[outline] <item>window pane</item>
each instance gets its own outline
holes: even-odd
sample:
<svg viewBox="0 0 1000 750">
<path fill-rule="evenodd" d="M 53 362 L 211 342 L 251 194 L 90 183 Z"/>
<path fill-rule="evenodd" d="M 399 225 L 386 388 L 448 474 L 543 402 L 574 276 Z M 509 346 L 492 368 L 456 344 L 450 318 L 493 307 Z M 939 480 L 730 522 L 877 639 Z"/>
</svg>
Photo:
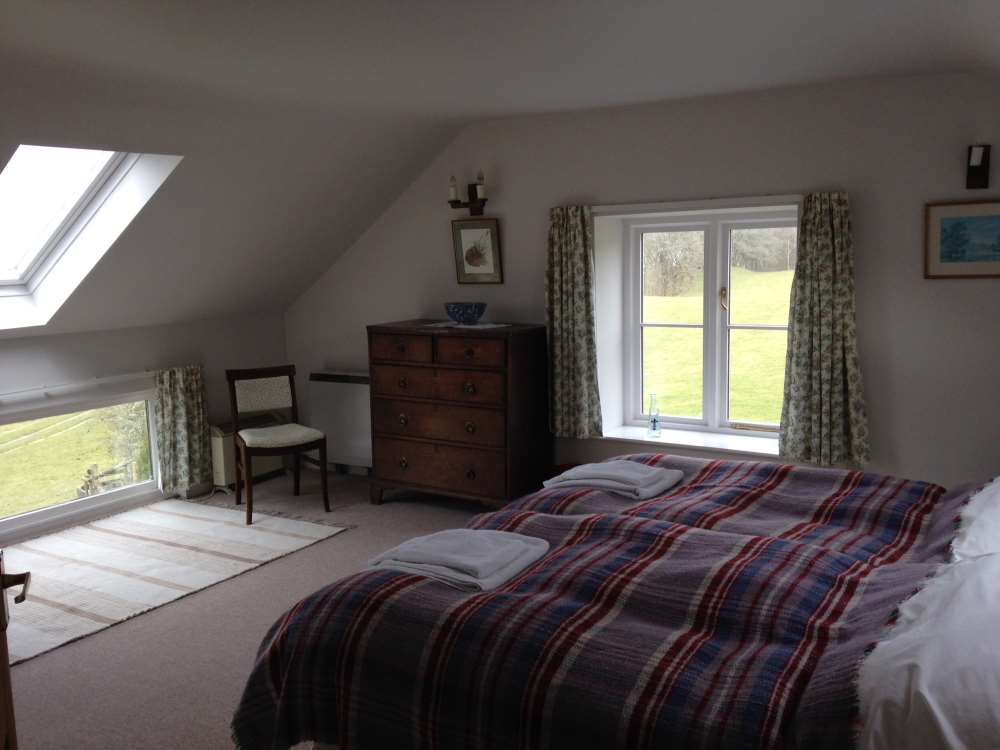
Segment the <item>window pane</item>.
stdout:
<svg viewBox="0 0 1000 750">
<path fill-rule="evenodd" d="M 705 233 L 700 231 L 673 231 L 644 233 L 642 237 L 642 322 L 667 323 L 688 323 L 701 324 L 703 320 L 703 297 Z"/>
<path fill-rule="evenodd" d="M 787 336 L 787 330 L 750 330 L 732 329 L 729 336 L 729 422 L 748 423 L 779 424 L 782 404 Z"/>
<path fill-rule="evenodd" d="M 71 212 L 115 153 L 110 151 L 20 145 L 0 174 L 0 281 L 17 281 L 33 262 L 55 231 Z"/>
<path fill-rule="evenodd" d="M 645 327 L 643 331 L 643 412 L 648 414 L 649 394 L 655 392 L 661 416 L 682 417 L 698 418 L 702 416 L 703 369 L 703 328 L 671 328 Z"/>
<path fill-rule="evenodd" d="M 137 402 L 0 426 L 0 517 L 6 517 L 149 480 L 152 476 L 146 406 L 146 402 Z"/>
<path fill-rule="evenodd" d="M 797 231 L 795 227 L 731 229 L 730 309 L 730 323 L 787 325 L 791 284 L 796 260 L 796 239 Z"/>
</svg>

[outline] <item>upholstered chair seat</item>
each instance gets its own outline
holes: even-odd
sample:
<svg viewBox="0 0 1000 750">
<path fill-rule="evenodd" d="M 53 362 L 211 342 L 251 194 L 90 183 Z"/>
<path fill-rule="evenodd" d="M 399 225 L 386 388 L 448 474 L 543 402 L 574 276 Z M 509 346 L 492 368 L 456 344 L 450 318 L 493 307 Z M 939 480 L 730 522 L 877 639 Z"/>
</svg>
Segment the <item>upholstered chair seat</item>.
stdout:
<svg viewBox="0 0 1000 750">
<path fill-rule="evenodd" d="M 295 446 L 320 440 L 324 437 L 324 433 L 317 429 L 294 423 L 288 423 L 265 427 L 241 429 L 238 434 L 248 448 L 277 448 Z"/>
</svg>

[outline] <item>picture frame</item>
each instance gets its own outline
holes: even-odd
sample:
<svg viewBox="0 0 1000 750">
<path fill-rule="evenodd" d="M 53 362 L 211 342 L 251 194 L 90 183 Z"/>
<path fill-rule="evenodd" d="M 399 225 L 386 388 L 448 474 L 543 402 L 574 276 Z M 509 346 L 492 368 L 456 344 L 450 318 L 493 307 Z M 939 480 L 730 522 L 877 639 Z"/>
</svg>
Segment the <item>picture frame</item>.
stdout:
<svg viewBox="0 0 1000 750">
<path fill-rule="evenodd" d="M 477 218 L 452 220 L 452 231 L 456 268 L 457 281 L 461 284 L 503 284 L 501 249 L 498 218 Z"/>
<path fill-rule="evenodd" d="M 929 203 L 925 207 L 925 241 L 924 278 L 929 279 L 1000 277 L 1000 201 Z"/>
</svg>

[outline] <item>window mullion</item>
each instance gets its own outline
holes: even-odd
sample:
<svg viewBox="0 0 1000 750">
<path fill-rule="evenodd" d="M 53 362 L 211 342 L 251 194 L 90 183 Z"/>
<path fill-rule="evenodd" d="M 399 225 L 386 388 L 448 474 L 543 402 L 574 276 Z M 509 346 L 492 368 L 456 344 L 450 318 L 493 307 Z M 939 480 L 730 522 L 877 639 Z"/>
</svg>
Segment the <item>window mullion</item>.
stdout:
<svg viewBox="0 0 1000 750">
<path fill-rule="evenodd" d="M 717 331 L 718 325 L 715 295 L 718 270 L 717 266 L 718 256 L 716 248 L 717 221 L 713 220 L 706 229 L 703 292 L 704 316 L 703 363 L 703 414 L 706 425 L 711 428 L 717 427 L 717 397 L 715 373 L 717 366 L 718 347 L 717 340 Z"/>
<path fill-rule="evenodd" d="M 724 286 L 727 290 L 727 299 L 732 299 L 729 293 L 730 281 L 730 261 L 728 225 L 724 224 L 722 219 L 718 219 L 715 224 L 716 238 L 715 245 L 717 269 L 713 302 L 716 318 L 716 345 L 718 358 L 713 373 L 716 404 L 713 427 L 722 428 L 728 426 L 728 383 L 729 361 L 729 313 L 723 309 L 719 299 L 719 292 Z"/>
<path fill-rule="evenodd" d="M 629 281 L 626 303 L 626 318 L 628 329 L 625 342 L 625 349 L 627 368 L 624 415 L 628 420 L 641 417 L 643 410 L 643 348 L 642 283 L 642 232 L 639 228 L 624 226 L 626 254 L 626 277 Z"/>
</svg>

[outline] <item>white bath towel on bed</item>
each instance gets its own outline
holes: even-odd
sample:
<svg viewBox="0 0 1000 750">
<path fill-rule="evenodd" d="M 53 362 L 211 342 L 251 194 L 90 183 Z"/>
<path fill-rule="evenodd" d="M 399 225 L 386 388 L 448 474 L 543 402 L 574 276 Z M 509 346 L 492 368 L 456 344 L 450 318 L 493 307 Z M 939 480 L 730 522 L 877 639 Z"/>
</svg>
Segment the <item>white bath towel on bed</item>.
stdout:
<svg viewBox="0 0 1000 750">
<path fill-rule="evenodd" d="M 371 568 L 390 569 L 427 576 L 467 591 L 485 591 L 494 589 L 519 573 L 545 554 L 550 547 L 546 540 L 513 533 L 493 530 L 452 529 L 410 540 L 373 558 L 369 564 Z"/>
<path fill-rule="evenodd" d="M 610 461 L 580 465 L 544 482 L 545 488 L 597 488 L 638 500 L 650 499 L 664 493 L 682 479 L 683 473 L 679 470 L 648 466 L 634 461 L 619 459 Z"/>
</svg>

